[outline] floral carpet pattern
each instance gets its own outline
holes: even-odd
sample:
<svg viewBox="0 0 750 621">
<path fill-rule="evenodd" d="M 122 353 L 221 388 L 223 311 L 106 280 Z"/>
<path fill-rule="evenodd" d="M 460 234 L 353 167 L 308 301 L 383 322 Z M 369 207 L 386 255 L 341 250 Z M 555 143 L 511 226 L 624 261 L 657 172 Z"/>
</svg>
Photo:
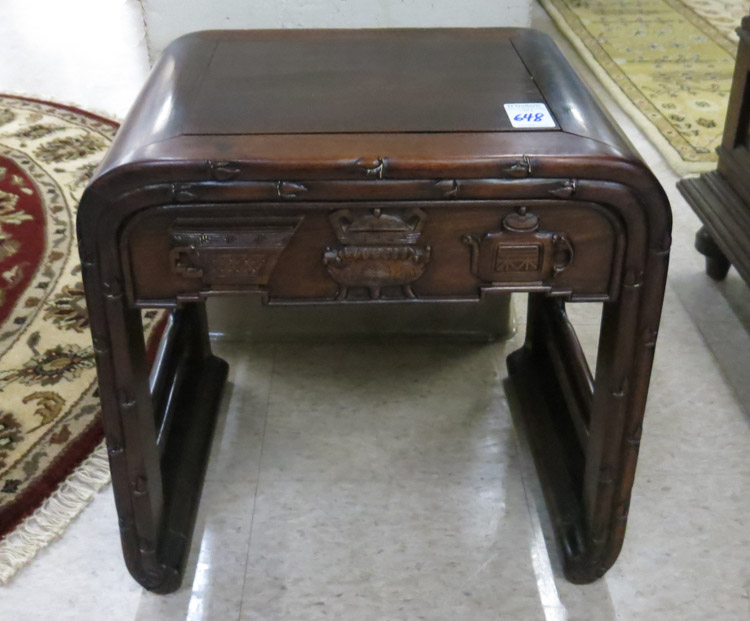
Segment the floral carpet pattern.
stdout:
<svg viewBox="0 0 750 621">
<path fill-rule="evenodd" d="M 748 9 L 746 0 L 540 0 L 547 11 L 581 54 L 603 84 L 653 142 L 678 173 L 706 171 L 715 167 L 716 157 L 715 150 L 721 141 L 737 46 L 737 35 L 733 32 Z"/>
<path fill-rule="evenodd" d="M 115 136 L 117 123 L 70 107 L 11 96 L 0 96 L 0 542 L 44 501 L 101 441 L 102 433 L 96 389 L 96 371 L 83 292 L 75 234 L 75 218 L 78 201 L 88 179 Z M 144 315 L 147 334 L 154 331 L 158 313 Z"/>
</svg>

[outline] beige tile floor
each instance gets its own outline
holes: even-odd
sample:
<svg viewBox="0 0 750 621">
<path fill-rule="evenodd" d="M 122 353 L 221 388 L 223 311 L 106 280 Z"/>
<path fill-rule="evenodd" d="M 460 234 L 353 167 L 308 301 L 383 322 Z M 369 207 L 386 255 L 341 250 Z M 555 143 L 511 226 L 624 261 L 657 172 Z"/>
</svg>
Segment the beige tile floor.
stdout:
<svg viewBox="0 0 750 621">
<path fill-rule="evenodd" d="M 734 272 L 719 285 L 706 278 L 691 240 L 699 223 L 673 187 L 677 178 L 618 108 L 603 94 L 603 101 L 660 178 L 673 203 L 675 226 L 671 270 L 626 541 L 619 561 L 605 578 L 589 586 L 573 586 L 564 581 L 528 448 L 510 410 L 503 383 L 505 354 L 520 343 L 523 326 L 510 342 L 494 344 L 347 344 L 329 345 L 216 343 L 217 352 L 231 362 L 230 384 L 225 397 L 184 587 L 174 595 L 159 597 L 143 591 L 129 578 L 121 559 L 111 489 L 103 490 L 64 536 L 0 591 L 0 619 L 107 619 L 388 620 L 638 621 L 750 620 L 750 291 Z M 0 90 L 27 91 L 124 113 L 145 74 L 145 51 L 134 27 L 93 41 L 100 53 L 92 60 L 85 22 L 72 24 L 61 41 L 49 41 L 55 30 L 33 30 L 34 2 L 6 0 L 0 22 Z M 535 11 L 535 25 L 553 34 L 583 76 L 602 93 L 543 13 Z M 576 319 L 588 350 L 596 341 L 595 315 L 582 308 Z M 135 2 L 108 3 L 112 23 L 133 25 Z M 92 62 L 90 78 L 69 63 Z M 116 75 L 104 70 L 115 57 L 124 69 Z"/>
</svg>

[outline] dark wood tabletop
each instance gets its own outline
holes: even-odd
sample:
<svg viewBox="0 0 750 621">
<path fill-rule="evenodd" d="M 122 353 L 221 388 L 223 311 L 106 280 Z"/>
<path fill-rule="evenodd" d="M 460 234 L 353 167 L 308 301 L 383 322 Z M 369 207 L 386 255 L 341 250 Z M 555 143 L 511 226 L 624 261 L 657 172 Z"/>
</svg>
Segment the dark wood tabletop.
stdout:
<svg viewBox="0 0 750 621">
<path fill-rule="evenodd" d="M 392 30 L 240 31 L 207 31 L 183 36 L 166 49 L 125 123 L 99 174 L 125 164 L 212 158 L 243 161 L 338 160 L 367 153 L 388 153 L 394 164 L 390 170 L 398 177 L 398 160 L 426 162 L 448 159 L 469 164 L 502 155 L 521 155 L 517 133 L 524 133 L 523 154 L 590 157 L 593 165 L 609 159 L 639 165 L 636 157 L 546 35 L 526 29 L 400 29 Z M 556 126 L 539 130 L 513 128 L 503 104 L 529 102 L 547 104 Z M 477 176 L 487 176 L 487 170 L 474 170 Z M 474 176 L 468 165 L 463 176 Z M 416 171 L 402 171 L 412 178 Z"/>
</svg>

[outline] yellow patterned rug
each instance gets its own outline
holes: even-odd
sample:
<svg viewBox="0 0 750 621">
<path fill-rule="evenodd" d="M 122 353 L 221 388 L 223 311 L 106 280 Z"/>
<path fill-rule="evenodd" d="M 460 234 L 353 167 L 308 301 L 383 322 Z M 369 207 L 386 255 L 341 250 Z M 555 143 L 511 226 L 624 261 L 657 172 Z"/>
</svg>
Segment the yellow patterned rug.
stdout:
<svg viewBox="0 0 750 621">
<path fill-rule="evenodd" d="M 0 584 L 6 580 L 73 520 L 100 486 L 109 480 L 106 452 L 103 447 L 94 358 L 82 286 L 75 232 L 77 202 L 91 174 L 105 153 L 118 127 L 114 122 L 76 108 L 19 97 L 0 95 Z M 149 335 L 156 336 L 158 315 L 150 311 L 143 318 Z"/>
<path fill-rule="evenodd" d="M 545 9 L 583 57 L 603 84 L 659 149 L 673 168 L 680 173 L 698 172 L 713 169 L 716 161 L 715 148 L 720 144 L 737 47 L 737 37 L 734 31 L 749 8 L 747 0 L 540 0 Z"/>
</svg>

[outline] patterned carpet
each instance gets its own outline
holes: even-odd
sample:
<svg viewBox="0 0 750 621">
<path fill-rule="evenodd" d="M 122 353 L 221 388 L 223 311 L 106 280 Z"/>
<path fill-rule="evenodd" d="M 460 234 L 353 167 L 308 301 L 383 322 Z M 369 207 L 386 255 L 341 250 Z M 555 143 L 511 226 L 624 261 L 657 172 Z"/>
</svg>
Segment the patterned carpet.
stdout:
<svg viewBox="0 0 750 621">
<path fill-rule="evenodd" d="M 749 8 L 746 0 L 539 0 L 547 11 L 583 57 L 606 88 L 648 136 L 679 174 L 714 169 L 716 160 L 715 148 L 720 144 L 737 47 L 737 37 L 734 31 Z"/>
<path fill-rule="evenodd" d="M 108 480 L 106 453 L 101 447 L 90 456 L 102 439 L 96 383 L 96 372 L 82 287 L 75 234 L 76 206 L 88 179 L 106 151 L 117 129 L 117 123 L 77 109 L 18 97 L 0 96 L 0 584 L 62 530 L 80 511 L 97 488 Z M 155 330 L 156 312 L 143 317 L 149 334 Z"/>
</svg>

